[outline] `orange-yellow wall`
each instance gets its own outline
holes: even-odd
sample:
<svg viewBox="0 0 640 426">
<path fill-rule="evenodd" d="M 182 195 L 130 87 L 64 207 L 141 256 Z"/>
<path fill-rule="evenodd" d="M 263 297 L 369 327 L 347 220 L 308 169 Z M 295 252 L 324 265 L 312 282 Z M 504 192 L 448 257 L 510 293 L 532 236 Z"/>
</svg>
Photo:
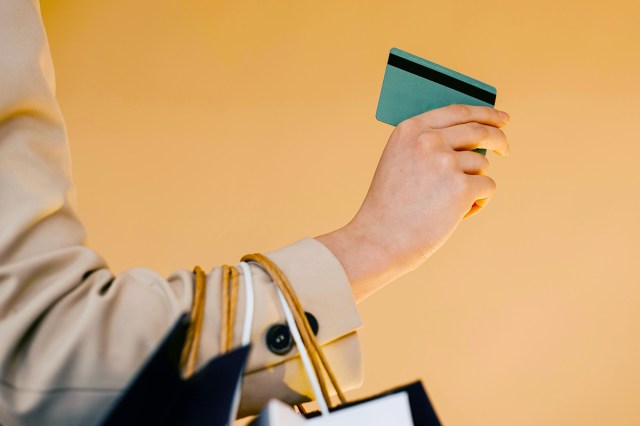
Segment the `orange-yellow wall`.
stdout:
<svg viewBox="0 0 640 426">
<path fill-rule="evenodd" d="M 263 251 L 340 227 L 357 211 L 391 128 L 373 118 L 389 47 L 396 46 L 498 86 L 498 106 L 513 115 L 508 131 L 512 154 L 508 159 L 490 156 L 499 192 L 483 214 L 464 222 L 450 242 L 421 268 L 361 304 L 366 380 L 364 387 L 351 395 L 360 396 L 421 377 L 447 425 L 640 425 L 640 138 L 640 2 L 634 1 L 491 0 L 423 1 L 233 1 L 175 0 L 113 1 L 60 0 L 42 2 L 58 76 L 58 95 L 69 126 L 80 213 L 89 230 L 90 245 L 102 253 L 115 270 L 146 265 L 167 274 L 177 268 L 233 262 L 246 252 Z"/>
</svg>

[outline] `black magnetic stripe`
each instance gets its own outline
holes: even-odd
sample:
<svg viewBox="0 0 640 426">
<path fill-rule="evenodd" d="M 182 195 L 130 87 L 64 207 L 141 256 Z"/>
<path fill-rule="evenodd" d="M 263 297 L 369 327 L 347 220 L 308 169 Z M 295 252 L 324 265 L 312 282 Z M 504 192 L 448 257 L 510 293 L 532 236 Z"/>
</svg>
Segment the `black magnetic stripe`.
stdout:
<svg viewBox="0 0 640 426">
<path fill-rule="evenodd" d="M 395 67 L 418 76 L 435 82 L 462 93 L 466 94 L 484 102 L 494 105 L 496 98 L 495 94 L 440 72 L 401 57 L 393 54 L 389 54 L 388 64 Z"/>
</svg>

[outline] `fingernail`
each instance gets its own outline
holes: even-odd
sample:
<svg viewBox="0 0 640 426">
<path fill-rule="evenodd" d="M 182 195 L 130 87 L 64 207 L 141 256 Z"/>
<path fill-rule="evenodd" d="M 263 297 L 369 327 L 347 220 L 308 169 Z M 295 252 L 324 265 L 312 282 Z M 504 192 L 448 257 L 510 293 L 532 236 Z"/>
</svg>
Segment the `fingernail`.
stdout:
<svg viewBox="0 0 640 426">
<path fill-rule="evenodd" d="M 502 111 L 498 111 L 499 114 L 501 118 L 504 123 L 508 123 L 510 121 L 510 117 L 507 113 Z"/>
</svg>

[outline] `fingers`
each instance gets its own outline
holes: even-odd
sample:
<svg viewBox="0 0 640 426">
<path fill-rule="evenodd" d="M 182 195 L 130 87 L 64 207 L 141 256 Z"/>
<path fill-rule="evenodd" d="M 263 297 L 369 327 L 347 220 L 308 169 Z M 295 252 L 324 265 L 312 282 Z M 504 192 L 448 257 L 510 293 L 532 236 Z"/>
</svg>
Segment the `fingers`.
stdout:
<svg viewBox="0 0 640 426">
<path fill-rule="evenodd" d="M 507 124 L 510 118 L 508 114 L 490 107 L 456 104 L 428 111 L 409 119 L 417 122 L 424 128 L 439 129 L 462 124 L 474 122 L 496 127 L 501 127 Z"/>
<path fill-rule="evenodd" d="M 476 199 L 469 211 L 465 214 L 465 218 L 469 217 L 477 213 L 487 205 L 496 190 L 496 184 L 494 180 L 487 176 L 478 176 L 468 176 L 469 182 Z"/>
<path fill-rule="evenodd" d="M 502 130 L 492 126 L 475 123 L 470 123 L 455 125 L 448 128 L 442 129 L 439 132 L 442 139 L 455 150 L 459 151 L 480 148 L 491 150 L 500 155 L 505 156 L 509 154 L 509 148 L 506 136 Z"/>
<path fill-rule="evenodd" d="M 481 200 L 477 200 L 472 206 L 469 211 L 465 214 L 464 218 L 467 218 L 472 216 L 476 214 L 481 211 L 488 202 L 489 199 L 485 199 Z"/>
<path fill-rule="evenodd" d="M 496 185 L 495 181 L 491 178 L 487 176 L 473 175 L 467 177 L 470 179 L 476 200 L 482 200 L 480 199 L 490 198 L 494 194 L 496 189 Z"/>
<path fill-rule="evenodd" d="M 476 152 L 470 151 L 464 151 L 456 153 L 458 164 L 464 173 L 471 175 L 484 175 L 488 169 L 490 164 L 488 159 L 484 156 Z"/>
<path fill-rule="evenodd" d="M 510 119 L 508 114 L 490 107 L 474 106 L 456 104 L 426 112 L 406 120 L 397 126 L 397 140 L 414 139 L 422 150 L 425 146 L 429 154 L 441 153 L 441 163 L 455 173 L 462 171 L 464 175 L 459 176 L 458 181 L 461 185 L 463 198 L 473 202 L 465 217 L 471 216 L 479 212 L 488 203 L 496 189 L 495 181 L 484 175 L 490 164 L 485 157 L 471 150 L 479 148 L 491 150 L 500 155 L 508 155 L 509 148 L 506 136 L 500 128 L 507 124 Z"/>
</svg>

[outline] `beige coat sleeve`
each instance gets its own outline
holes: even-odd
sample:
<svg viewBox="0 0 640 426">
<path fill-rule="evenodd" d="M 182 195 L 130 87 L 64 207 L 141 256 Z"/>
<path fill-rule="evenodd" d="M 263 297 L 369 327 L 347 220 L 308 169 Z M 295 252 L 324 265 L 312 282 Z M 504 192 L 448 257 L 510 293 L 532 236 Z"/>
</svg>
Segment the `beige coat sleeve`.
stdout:
<svg viewBox="0 0 640 426">
<path fill-rule="evenodd" d="M 188 311 L 192 301 L 193 275 L 187 270 L 177 271 L 166 279 L 147 269 L 132 269 L 114 277 L 103 259 L 84 245 L 85 234 L 70 202 L 72 194 L 68 146 L 64 125 L 55 96 L 53 68 L 36 0 L 1 0 L 0 5 L 0 425 L 92 425 L 105 412 L 182 312 Z M 314 239 L 306 239 L 267 254 L 290 278 L 306 310 L 319 320 L 319 335 L 342 386 L 347 389 L 360 385 L 362 377 L 359 346 L 355 331 L 361 324 L 343 268 L 329 250 Z M 255 412 L 270 396 L 296 403 L 310 393 L 295 349 L 283 357 L 270 352 L 265 343 L 265 334 L 271 325 L 285 322 L 272 281 L 257 267 L 252 266 L 256 301 L 252 336 L 253 348 L 245 378 L 241 410 L 245 413 Z M 200 366 L 218 354 L 220 291 L 220 269 L 214 268 L 208 275 L 205 321 L 199 361 Z M 235 341 L 239 341 L 244 311 L 244 292 L 242 284 Z"/>
</svg>

